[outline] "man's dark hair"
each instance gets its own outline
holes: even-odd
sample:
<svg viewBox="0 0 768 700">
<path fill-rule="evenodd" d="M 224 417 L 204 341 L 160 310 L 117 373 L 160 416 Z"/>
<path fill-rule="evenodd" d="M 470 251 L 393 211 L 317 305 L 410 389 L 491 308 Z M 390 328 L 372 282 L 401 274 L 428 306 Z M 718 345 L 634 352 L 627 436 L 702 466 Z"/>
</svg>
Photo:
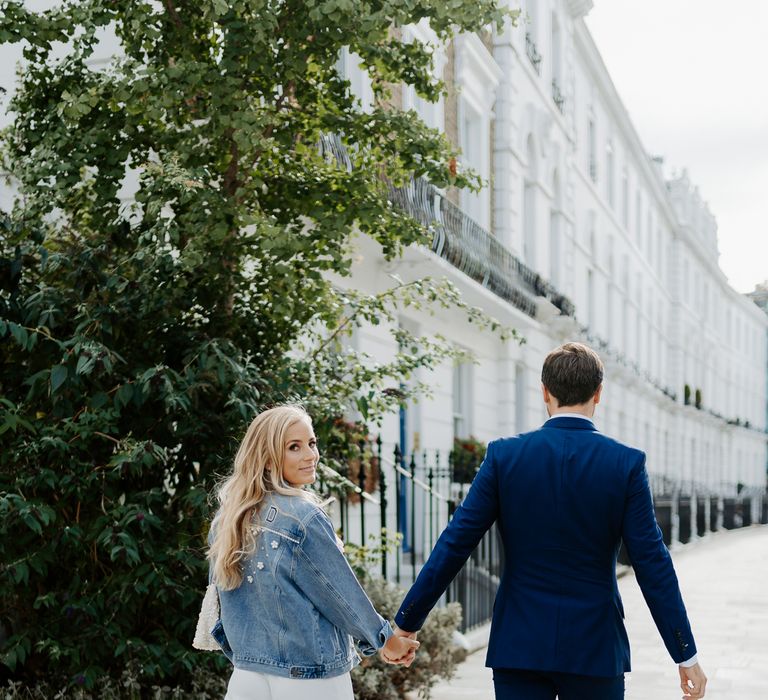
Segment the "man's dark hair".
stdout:
<svg viewBox="0 0 768 700">
<path fill-rule="evenodd" d="M 581 343 L 570 342 L 563 345 L 549 353 L 543 364 L 541 380 L 552 396 L 556 398 L 559 406 L 572 406 L 585 403 L 592 398 L 603 380 L 603 364 L 595 351 Z"/>
</svg>

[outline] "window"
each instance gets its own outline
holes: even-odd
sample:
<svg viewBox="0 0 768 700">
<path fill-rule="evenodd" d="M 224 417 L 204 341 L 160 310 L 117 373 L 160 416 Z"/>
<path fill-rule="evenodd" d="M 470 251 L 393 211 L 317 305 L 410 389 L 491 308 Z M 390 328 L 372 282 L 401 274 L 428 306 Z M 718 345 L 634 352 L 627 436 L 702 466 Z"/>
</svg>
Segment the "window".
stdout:
<svg viewBox="0 0 768 700">
<path fill-rule="evenodd" d="M 558 212 L 551 210 L 550 217 L 550 273 L 549 277 L 552 284 L 557 287 L 560 283 L 560 244 L 559 221 L 560 217 Z"/>
<path fill-rule="evenodd" d="M 527 409 L 526 400 L 526 373 L 524 365 L 516 364 L 515 383 L 515 431 L 518 433 L 524 432 L 526 428 L 526 413 Z"/>
<path fill-rule="evenodd" d="M 434 78 L 442 79 L 447 56 L 444 47 L 438 40 L 437 36 L 431 28 L 426 20 L 422 18 L 420 22 L 403 27 L 402 34 L 403 43 L 418 43 L 432 50 L 432 74 Z M 417 95 L 412 85 L 403 85 L 403 110 L 413 109 L 429 127 L 444 131 L 444 106 L 442 96 L 438 101 L 433 103 L 423 99 Z"/>
<path fill-rule="evenodd" d="M 444 122 L 442 98 L 436 103 L 429 102 L 418 95 L 412 85 L 405 85 L 403 88 L 403 110 L 407 111 L 412 109 L 417 113 L 427 126 L 443 131 L 444 129 Z"/>
<path fill-rule="evenodd" d="M 561 75 L 561 33 L 558 18 L 555 12 L 551 12 L 551 25 L 552 32 L 551 47 L 552 81 L 551 85 L 553 101 L 561 114 L 564 113 L 565 103 L 565 98 L 563 94 L 563 85 Z"/>
<path fill-rule="evenodd" d="M 652 262 L 653 258 L 652 252 L 653 244 L 653 225 L 652 210 L 650 206 L 648 207 L 647 223 L 646 252 L 649 262 Z"/>
<path fill-rule="evenodd" d="M 607 241 L 607 262 L 608 276 L 605 288 L 606 317 L 605 322 L 605 338 L 609 340 L 613 341 L 614 292 L 615 288 L 615 271 L 614 248 L 614 241 L 613 237 L 609 237 Z"/>
<path fill-rule="evenodd" d="M 596 183 L 597 181 L 597 156 L 596 131 L 594 119 L 590 119 L 588 123 L 588 170 L 591 180 Z"/>
<path fill-rule="evenodd" d="M 663 266 L 662 243 L 662 236 L 661 229 L 657 227 L 656 238 L 656 252 L 657 262 L 656 260 L 657 273 L 663 280 Z"/>
<path fill-rule="evenodd" d="M 360 57 L 356 54 L 350 52 L 348 47 L 344 47 L 341 51 L 336 65 L 337 73 L 350 82 L 350 91 L 359 101 L 363 112 L 371 112 L 373 105 L 373 90 L 370 78 L 367 72 L 360 67 Z"/>
<path fill-rule="evenodd" d="M 483 118 L 473 107 L 464 100 L 460 99 L 459 110 L 460 116 L 459 131 L 460 145 L 462 153 L 462 161 L 470 168 L 476 171 L 484 178 L 488 177 L 487 151 L 488 147 L 487 118 Z M 484 228 L 489 228 L 489 203 L 489 190 L 487 186 L 479 192 L 461 191 L 461 206 L 468 215 Z"/>
<path fill-rule="evenodd" d="M 625 230 L 629 228 L 629 215 L 628 188 L 629 190 L 628 174 L 626 166 L 624 167 L 622 175 L 622 219 Z"/>
<path fill-rule="evenodd" d="M 612 143 L 609 141 L 606 147 L 606 176 L 607 196 L 609 204 L 613 208 L 615 203 L 614 188 L 614 152 Z"/>
<path fill-rule="evenodd" d="M 459 91 L 458 108 L 458 134 L 462 163 L 472 168 L 486 181 L 490 178 L 491 118 L 495 95 L 501 76 L 501 70 L 479 37 L 473 33 L 464 33 L 454 39 L 454 78 Z M 483 228 L 490 229 L 490 189 L 485 185 L 479 192 L 460 191 L 460 207 Z"/>
<path fill-rule="evenodd" d="M 536 156 L 533 136 L 529 135 L 527 141 L 527 165 L 524 185 L 523 200 L 523 261 L 531 268 L 536 269 L 536 213 L 535 209 L 536 197 L 536 188 L 535 183 L 537 175 L 536 168 Z"/>
<path fill-rule="evenodd" d="M 453 387 L 452 391 L 453 411 L 453 427 L 454 437 L 465 439 L 471 436 L 471 412 L 472 404 L 471 400 L 472 386 L 471 382 L 473 365 L 468 362 L 457 362 L 453 369 Z"/>
<path fill-rule="evenodd" d="M 551 47 L 552 78 L 555 83 L 562 86 L 561 75 L 561 33 L 558 18 L 556 13 L 552 11 L 551 18 L 552 44 Z"/>
<path fill-rule="evenodd" d="M 643 326 L 642 311 L 643 306 L 642 289 L 642 282 L 640 273 L 638 273 L 636 277 L 636 283 L 635 287 L 636 291 L 636 321 L 635 352 L 635 358 L 638 364 L 642 364 L 642 341 L 643 337 L 642 330 Z"/>
<path fill-rule="evenodd" d="M 629 301 L 625 298 L 623 303 L 622 324 L 622 351 L 625 356 L 628 356 L 629 352 L 629 324 L 630 308 Z"/>
<path fill-rule="evenodd" d="M 561 214 L 560 209 L 561 193 L 559 173 L 556 169 L 553 174 L 552 186 L 553 194 L 553 202 L 550 210 L 549 233 L 550 238 L 549 243 L 549 259 L 550 263 L 549 272 L 549 278 L 552 284 L 557 287 L 560 283 L 561 236 L 560 231 Z"/>
</svg>

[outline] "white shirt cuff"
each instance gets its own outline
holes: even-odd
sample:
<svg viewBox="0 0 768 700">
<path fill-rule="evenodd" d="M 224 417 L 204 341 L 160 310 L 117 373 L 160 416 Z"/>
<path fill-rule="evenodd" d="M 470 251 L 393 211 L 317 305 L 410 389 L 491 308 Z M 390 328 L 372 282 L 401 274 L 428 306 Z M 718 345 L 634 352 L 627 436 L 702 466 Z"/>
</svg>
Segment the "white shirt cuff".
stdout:
<svg viewBox="0 0 768 700">
<path fill-rule="evenodd" d="M 698 663 L 697 656 L 695 653 L 691 658 L 679 663 L 680 667 L 688 668 L 693 666 Z"/>
</svg>

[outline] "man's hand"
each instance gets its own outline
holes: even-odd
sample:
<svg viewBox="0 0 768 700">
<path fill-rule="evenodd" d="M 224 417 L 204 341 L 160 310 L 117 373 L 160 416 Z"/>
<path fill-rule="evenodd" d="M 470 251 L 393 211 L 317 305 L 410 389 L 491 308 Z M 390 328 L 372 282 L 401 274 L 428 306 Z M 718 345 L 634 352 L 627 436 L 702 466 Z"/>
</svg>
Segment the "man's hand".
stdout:
<svg viewBox="0 0 768 700">
<path fill-rule="evenodd" d="M 420 645 L 416 638 L 416 632 L 407 632 L 395 627 L 395 633 L 386 643 L 379 652 L 381 657 L 386 663 L 395 664 L 401 664 L 407 667 L 411 665 L 415 657 L 416 651 Z"/>
<path fill-rule="evenodd" d="M 703 671 L 698 663 L 690 667 L 678 666 L 681 682 L 681 688 L 684 692 L 683 699 L 694 698 L 696 699 L 703 698 L 705 694 L 707 679 Z"/>
</svg>

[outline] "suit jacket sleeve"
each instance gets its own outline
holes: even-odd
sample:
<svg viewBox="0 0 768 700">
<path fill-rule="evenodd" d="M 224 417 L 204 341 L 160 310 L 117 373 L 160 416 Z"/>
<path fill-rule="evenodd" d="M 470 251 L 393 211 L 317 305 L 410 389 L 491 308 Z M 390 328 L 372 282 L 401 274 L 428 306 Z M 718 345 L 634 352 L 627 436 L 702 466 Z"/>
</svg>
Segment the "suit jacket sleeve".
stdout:
<svg viewBox="0 0 768 700">
<path fill-rule="evenodd" d="M 397 626 L 406 631 L 416 631 L 421 628 L 428 614 L 461 568 L 484 534 L 498 517 L 498 490 L 496 466 L 494 462 L 494 443 L 490 443 L 484 459 L 464 501 L 457 509 L 452 519 L 438 540 L 430 556 L 404 600 L 395 618 Z"/>
<path fill-rule="evenodd" d="M 641 454 L 631 469 L 622 535 L 639 585 L 667 649 L 675 662 L 679 663 L 692 657 L 696 652 L 696 647 L 671 558 L 657 523 L 645 465 L 645 455 Z"/>
</svg>

